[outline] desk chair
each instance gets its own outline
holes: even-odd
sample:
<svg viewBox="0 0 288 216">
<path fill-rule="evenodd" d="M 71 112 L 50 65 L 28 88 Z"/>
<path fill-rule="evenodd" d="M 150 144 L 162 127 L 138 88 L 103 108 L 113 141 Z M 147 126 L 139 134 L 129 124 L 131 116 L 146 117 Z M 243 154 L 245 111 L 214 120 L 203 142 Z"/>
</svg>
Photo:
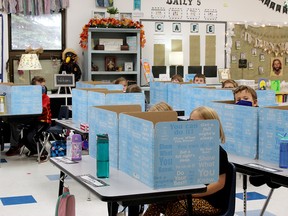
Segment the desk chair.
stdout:
<svg viewBox="0 0 288 216">
<path fill-rule="evenodd" d="M 235 212 L 235 200 L 236 182 L 236 170 L 235 166 L 231 163 L 229 161 L 228 167 L 228 171 L 226 175 L 226 181 L 225 185 L 226 189 L 226 193 L 224 198 L 223 200 L 225 203 L 225 209 L 223 209 L 219 216 L 233 216 Z"/>
<path fill-rule="evenodd" d="M 47 158 L 43 161 L 42 162 L 49 160 L 50 156 L 50 154 L 51 144 L 49 140 L 50 136 L 50 134 L 48 131 L 49 127 L 50 129 L 50 124 L 46 123 L 43 123 L 37 131 L 35 135 L 33 137 L 34 142 L 36 143 L 37 149 L 37 156 L 38 154 L 37 160 L 39 164 L 41 161 L 41 157 L 44 152 L 45 149 L 47 153 L 48 153 Z"/>
</svg>

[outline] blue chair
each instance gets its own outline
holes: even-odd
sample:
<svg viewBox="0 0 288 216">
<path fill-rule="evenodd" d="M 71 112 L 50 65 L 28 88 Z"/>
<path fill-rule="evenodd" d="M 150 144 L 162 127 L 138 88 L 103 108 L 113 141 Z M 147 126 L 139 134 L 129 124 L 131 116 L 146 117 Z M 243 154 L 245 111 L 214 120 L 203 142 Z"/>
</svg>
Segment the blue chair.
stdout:
<svg viewBox="0 0 288 216">
<path fill-rule="evenodd" d="M 235 212 L 235 202 L 236 184 L 236 170 L 235 165 L 229 162 L 228 169 L 228 171 L 226 175 L 226 181 L 225 185 L 226 191 L 225 197 L 223 197 L 223 202 L 225 202 L 225 208 L 224 208 L 219 216 L 233 216 Z"/>
</svg>

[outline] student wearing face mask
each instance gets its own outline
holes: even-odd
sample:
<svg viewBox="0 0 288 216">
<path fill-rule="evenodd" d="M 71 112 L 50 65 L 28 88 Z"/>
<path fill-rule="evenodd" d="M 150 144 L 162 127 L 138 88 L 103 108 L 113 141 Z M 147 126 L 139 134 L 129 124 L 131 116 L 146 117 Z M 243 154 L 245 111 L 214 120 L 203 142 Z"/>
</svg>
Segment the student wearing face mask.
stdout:
<svg viewBox="0 0 288 216">
<path fill-rule="evenodd" d="M 257 95 L 256 91 L 252 88 L 248 86 L 242 85 L 240 85 L 233 91 L 234 95 L 234 103 L 238 105 L 242 105 L 249 106 L 257 107 L 258 106 Z"/>
</svg>

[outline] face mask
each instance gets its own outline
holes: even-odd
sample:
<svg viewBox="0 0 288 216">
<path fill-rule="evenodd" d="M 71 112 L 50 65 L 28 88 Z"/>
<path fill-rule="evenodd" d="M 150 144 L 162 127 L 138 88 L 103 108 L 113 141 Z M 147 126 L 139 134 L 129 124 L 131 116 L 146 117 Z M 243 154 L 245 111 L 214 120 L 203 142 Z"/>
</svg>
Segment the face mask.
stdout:
<svg viewBox="0 0 288 216">
<path fill-rule="evenodd" d="M 248 106 L 252 106 L 252 102 L 251 101 L 241 100 L 236 103 L 238 105 Z"/>
</svg>

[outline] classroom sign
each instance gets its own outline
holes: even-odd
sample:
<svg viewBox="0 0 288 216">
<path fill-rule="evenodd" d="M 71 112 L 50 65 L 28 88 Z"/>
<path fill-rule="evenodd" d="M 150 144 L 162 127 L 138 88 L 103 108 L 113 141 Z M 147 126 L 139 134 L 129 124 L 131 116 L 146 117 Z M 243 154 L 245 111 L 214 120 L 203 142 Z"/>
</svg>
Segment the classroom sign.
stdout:
<svg viewBox="0 0 288 216">
<path fill-rule="evenodd" d="M 160 122 L 156 123 L 141 117 L 136 117 L 131 114 L 120 114 L 119 131 L 119 169 L 155 189 L 171 187 L 195 185 L 198 184 L 206 184 L 217 181 L 219 176 L 219 146 L 220 142 L 219 135 L 219 126 L 216 120 L 180 122 Z M 154 115 L 161 115 L 160 112 L 155 112 Z"/>
</svg>

